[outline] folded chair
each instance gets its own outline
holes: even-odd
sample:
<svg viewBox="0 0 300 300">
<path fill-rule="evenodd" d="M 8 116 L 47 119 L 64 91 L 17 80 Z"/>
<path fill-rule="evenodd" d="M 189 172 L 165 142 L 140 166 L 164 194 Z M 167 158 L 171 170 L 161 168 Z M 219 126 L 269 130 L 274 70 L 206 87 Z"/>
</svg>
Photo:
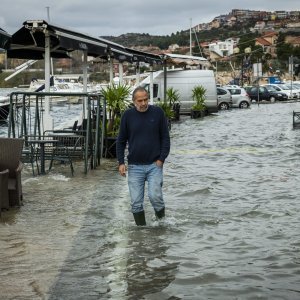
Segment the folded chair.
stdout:
<svg viewBox="0 0 300 300">
<path fill-rule="evenodd" d="M 14 138 L 0 138 L 0 173 L 8 169 L 8 181 L 7 186 L 9 202 L 9 206 L 18 206 L 22 205 L 23 196 L 22 191 L 21 173 L 23 166 L 21 160 L 23 144 L 24 144 L 24 139 Z"/>
</svg>

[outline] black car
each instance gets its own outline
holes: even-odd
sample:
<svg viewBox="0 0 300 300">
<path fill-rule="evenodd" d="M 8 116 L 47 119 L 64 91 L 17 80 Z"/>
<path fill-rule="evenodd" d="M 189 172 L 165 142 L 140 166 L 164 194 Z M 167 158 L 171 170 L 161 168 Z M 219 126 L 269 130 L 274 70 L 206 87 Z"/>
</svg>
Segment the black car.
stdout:
<svg viewBox="0 0 300 300">
<path fill-rule="evenodd" d="M 251 86 L 249 87 L 245 87 L 246 90 L 251 100 L 261 101 L 264 100 L 273 102 L 277 100 L 278 101 L 283 101 L 288 99 L 286 95 L 277 91 L 275 91 L 266 87 L 262 86 L 259 87 L 255 86 Z M 259 88 L 259 92 L 258 94 L 258 90 Z"/>
</svg>

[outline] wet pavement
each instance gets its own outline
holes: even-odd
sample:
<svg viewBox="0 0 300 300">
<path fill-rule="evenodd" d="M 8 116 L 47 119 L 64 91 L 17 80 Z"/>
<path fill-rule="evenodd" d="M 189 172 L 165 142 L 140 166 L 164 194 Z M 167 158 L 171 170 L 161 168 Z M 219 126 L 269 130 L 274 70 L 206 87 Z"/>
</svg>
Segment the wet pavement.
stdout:
<svg viewBox="0 0 300 300">
<path fill-rule="evenodd" d="M 226 111 L 201 119 L 182 118 L 178 123 L 173 123 L 171 133 L 171 152 L 165 165 L 164 187 L 167 218 L 163 221 L 157 222 L 148 200 L 145 205 L 147 224 L 145 228 L 135 227 L 130 211 L 127 181 L 118 175 L 116 163 L 112 160 L 103 160 L 101 166 L 84 176 L 82 164 L 75 164 L 75 177 L 70 177 L 70 167 L 56 166 L 47 176 L 31 177 L 31 170 L 28 165 L 23 173 L 24 206 L 3 213 L 0 225 L 0 299 L 63 299 L 156 299 L 300 299 L 300 215 L 299 194 L 300 172 L 300 130 L 292 130 L 292 110 L 300 111 L 300 103 L 273 103 L 269 105 L 252 105 L 251 109 Z"/>
</svg>

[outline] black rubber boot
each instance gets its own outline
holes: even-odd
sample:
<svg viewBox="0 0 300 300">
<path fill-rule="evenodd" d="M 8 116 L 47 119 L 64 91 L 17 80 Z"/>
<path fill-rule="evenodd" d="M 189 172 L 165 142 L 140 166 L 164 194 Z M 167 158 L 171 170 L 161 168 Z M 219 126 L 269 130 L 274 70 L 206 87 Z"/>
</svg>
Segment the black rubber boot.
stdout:
<svg viewBox="0 0 300 300">
<path fill-rule="evenodd" d="M 142 212 L 134 213 L 133 212 L 134 219 L 137 226 L 145 226 L 146 224 L 145 218 L 145 214 L 144 211 L 140 211 Z"/>
<path fill-rule="evenodd" d="M 155 214 L 158 219 L 163 219 L 161 218 L 165 217 L 165 208 L 160 209 L 162 210 L 156 211 L 155 210 Z"/>
</svg>

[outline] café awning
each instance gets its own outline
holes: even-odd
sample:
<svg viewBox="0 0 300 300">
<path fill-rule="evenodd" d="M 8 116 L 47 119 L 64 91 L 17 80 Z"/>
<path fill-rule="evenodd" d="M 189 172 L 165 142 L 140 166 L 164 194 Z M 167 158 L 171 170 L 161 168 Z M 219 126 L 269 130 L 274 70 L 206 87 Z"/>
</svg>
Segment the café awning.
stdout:
<svg viewBox="0 0 300 300">
<path fill-rule="evenodd" d="M 162 60 L 160 56 L 128 48 L 102 38 L 94 37 L 52 24 L 49 23 L 43 20 L 26 20 L 20 29 L 11 36 L 11 44 L 8 50 L 8 57 L 11 58 L 36 59 L 43 59 L 45 51 L 45 38 L 48 34 L 50 38 L 50 56 L 56 58 L 68 58 L 70 52 L 77 50 L 86 51 L 88 56 L 91 56 L 106 59 L 114 59 L 120 62 L 126 61 L 131 63 L 136 62 L 143 62 L 151 64 L 161 64 Z"/>
<path fill-rule="evenodd" d="M 11 36 L 10 34 L 9 34 L 1 28 L 0 29 L 0 48 L 4 49 L 8 49 L 10 44 Z"/>
<path fill-rule="evenodd" d="M 96 57 L 104 55 L 107 53 L 107 44 L 97 38 L 68 29 L 50 24 L 43 20 L 29 20 L 24 22 L 22 27 L 15 33 L 12 36 L 10 49 L 8 51 L 8 57 L 13 58 L 42 59 L 44 58 L 45 46 L 45 36 L 49 34 L 50 40 L 50 56 L 56 58 L 64 58 L 69 57 L 67 53 L 77 50 L 82 50 L 87 52 L 87 55 Z"/>
<path fill-rule="evenodd" d="M 133 62 L 143 62 L 153 65 L 157 64 L 158 65 L 162 64 L 163 61 L 160 55 L 158 55 L 150 53 L 137 50 L 129 48 L 126 48 L 127 51 L 133 55 Z"/>
<path fill-rule="evenodd" d="M 107 53 L 100 58 L 102 58 L 107 60 L 111 59 L 115 59 L 119 61 L 119 62 L 123 62 L 126 61 L 131 63 L 133 60 L 133 55 L 127 51 L 125 47 L 121 45 L 102 38 L 99 38 L 103 43 L 107 45 Z"/>
</svg>

